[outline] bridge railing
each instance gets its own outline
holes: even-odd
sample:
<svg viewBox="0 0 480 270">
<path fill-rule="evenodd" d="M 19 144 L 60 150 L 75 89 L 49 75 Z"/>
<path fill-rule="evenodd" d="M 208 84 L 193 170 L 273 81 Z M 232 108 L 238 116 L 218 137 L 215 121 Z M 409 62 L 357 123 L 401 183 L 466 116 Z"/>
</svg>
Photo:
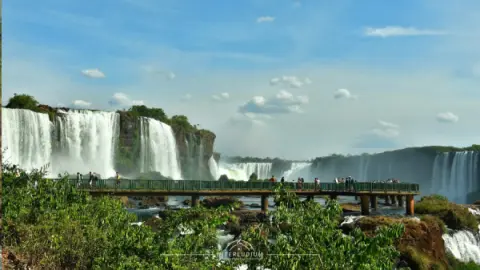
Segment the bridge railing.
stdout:
<svg viewBox="0 0 480 270">
<path fill-rule="evenodd" d="M 95 181 L 94 185 L 90 186 L 89 181 L 85 180 L 78 182 L 75 180 L 70 180 L 73 185 L 77 185 L 83 189 L 106 190 L 114 189 L 119 190 L 151 190 L 174 191 L 200 191 L 231 190 L 236 191 L 268 190 L 281 183 L 261 182 L 235 181 L 213 181 L 191 180 L 136 180 L 122 179 L 117 187 L 115 179 L 102 180 Z M 407 183 L 386 183 L 358 182 L 354 184 L 348 185 L 344 183 L 320 183 L 316 188 L 314 183 L 303 183 L 300 188 L 297 183 L 290 182 L 286 182 L 282 184 L 290 189 L 333 191 L 342 192 L 346 191 L 375 192 L 391 192 L 395 191 L 400 192 L 419 192 L 419 185 Z"/>
</svg>

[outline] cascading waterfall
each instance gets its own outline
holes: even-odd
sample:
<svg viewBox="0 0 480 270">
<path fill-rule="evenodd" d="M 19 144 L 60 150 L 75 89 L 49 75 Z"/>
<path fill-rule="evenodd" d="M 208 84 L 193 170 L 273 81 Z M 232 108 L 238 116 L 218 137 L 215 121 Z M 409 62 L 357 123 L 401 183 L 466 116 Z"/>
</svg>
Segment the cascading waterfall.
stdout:
<svg viewBox="0 0 480 270">
<path fill-rule="evenodd" d="M 437 193 L 446 196 L 449 200 L 461 203 L 466 203 L 466 196 L 470 193 L 478 190 L 480 178 L 480 167 L 479 163 L 480 153 L 472 151 L 459 152 L 441 153 L 436 156 L 433 167 L 432 178 L 433 183 L 431 190 L 432 193 Z"/>
<path fill-rule="evenodd" d="M 39 169 L 43 166 L 51 162 L 51 154 L 52 150 L 51 137 L 52 125 L 47 114 L 36 113 L 30 110 L 2 108 L 2 145 L 5 151 L 3 155 L 3 161 L 7 162 L 11 164 L 19 165 L 25 170 Z"/>
<path fill-rule="evenodd" d="M 215 180 L 219 180 L 217 179 L 221 176 L 219 174 L 218 176 L 218 171 L 219 171 L 217 162 L 216 161 L 212 155 L 208 161 L 209 169 L 212 176 Z"/>
<path fill-rule="evenodd" d="M 284 172 L 282 176 L 283 177 L 288 181 L 289 180 L 295 180 L 299 177 L 303 178 L 308 182 L 313 182 L 313 178 L 311 176 L 311 163 L 301 162 L 292 162 L 291 167 L 289 170 Z"/>
<path fill-rule="evenodd" d="M 177 156 L 177 150 L 176 143 L 172 128 L 168 125 L 157 120 L 149 118 L 143 118 L 142 116 L 140 123 L 141 128 L 140 141 L 141 145 L 140 158 L 140 168 L 141 172 L 159 172 L 164 176 L 178 180 L 182 179 L 180 167 Z"/>
<path fill-rule="evenodd" d="M 332 181 L 336 177 L 344 177 L 351 176 L 359 181 L 363 181 L 386 180 L 390 178 L 396 178 L 402 182 L 419 183 L 422 195 L 437 194 L 444 195 L 450 200 L 457 203 L 470 203 L 480 198 L 480 151 L 471 151 L 447 152 L 439 153 L 434 156 L 430 153 L 407 149 L 398 151 L 370 155 L 350 156 L 328 157 L 318 160 L 311 167 L 312 175 L 319 178 L 324 181 Z"/>
<path fill-rule="evenodd" d="M 72 173 L 78 172 L 85 174 L 91 171 L 99 174 L 103 177 L 111 177 L 115 175 L 114 163 L 115 149 L 119 134 L 119 114 L 112 112 L 105 112 L 79 111 L 72 110 L 56 117 L 56 126 L 54 134 L 55 150 L 52 156 L 53 163 L 52 170 L 54 174 L 67 172 Z"/>
<path fill-rule="evenodd" d="M 462 230 L 454 233 L 452 234 L 454 235 L 444 234 L 443 237 L 445 244 L 446 250 L 456 257 L 459 260 L 465 262 L 473 261 L 478 264 L 480 264 L 480 234 L 475 235 L 469 231 Z"/>
<path fill-rule="evenodd" d="M 271 177 L 271 173 L 272 163 L 225 163 L 219 162 L 217 174 L 218 176 L 225 175 L 230 179 L 240 180 L 244 180 L 244 181 L 249 179 L 251 174 L 254 173 L 256 174 L 258 179 L 267 179 Z"/>
</svg>

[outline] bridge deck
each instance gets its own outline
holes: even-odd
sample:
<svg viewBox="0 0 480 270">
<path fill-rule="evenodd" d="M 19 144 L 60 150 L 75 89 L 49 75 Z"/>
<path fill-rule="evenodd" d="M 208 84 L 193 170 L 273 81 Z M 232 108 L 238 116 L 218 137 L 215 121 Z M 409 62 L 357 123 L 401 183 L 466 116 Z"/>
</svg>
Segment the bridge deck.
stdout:
<svg viewBox="0 0 480 270">
<path fill-rule="evenodd" d="M 84 180 L 79 183 L 81 189 L 88 191 L 92 194 L 109 194 L 138 196 L 147 195 L 199 195 L 203 196 L 224 195 L 270 195 L 274 186 L 281 183 L 261 182 L 231 181 L 176 180 L 133 180 L 121 179 L 120 184 L 116 187 L 116 180 L 110 179 L 108 180 L 99 180 L 92 186 L 89 185 L 88 180 Z M 343 183 L 338 184 L 334 183 L 321 183 L 316 187 L 314 183 L 303 183 L 302 188 L 298 188 L 297 183 L 287 182 L 283 184 L 299 195 L 338 195 L 343 196 L 370 195 L 419 195 L 419 185 L 407 183 L 384 183 L 362 182 L 356 183 L 349 186 Z M 77 181 L 71 180 L 71 184 L 77 184 Z"/>
</svg>

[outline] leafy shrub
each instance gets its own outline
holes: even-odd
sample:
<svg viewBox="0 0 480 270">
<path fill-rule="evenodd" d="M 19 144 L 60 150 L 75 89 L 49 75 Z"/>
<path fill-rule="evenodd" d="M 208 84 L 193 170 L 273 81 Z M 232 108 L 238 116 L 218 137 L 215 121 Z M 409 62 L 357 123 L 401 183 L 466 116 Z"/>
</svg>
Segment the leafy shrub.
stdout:
<svg viewBox="0 0 480 270">
<path fill-rule="evenodd" d="M 437 195 L 432 195 L 430 196 L 424 196 L 415 206 L 415 212 L 418 214 L 428 214 L 436 216 L 440 218 L 446 224 L 448 228 L 456 230 L 468 229 L 474 231 L 478 231 L 478 222 L 474 215 L 468 211 L 466 207 L 448 201 L 445 197 Z"/>
</svg>

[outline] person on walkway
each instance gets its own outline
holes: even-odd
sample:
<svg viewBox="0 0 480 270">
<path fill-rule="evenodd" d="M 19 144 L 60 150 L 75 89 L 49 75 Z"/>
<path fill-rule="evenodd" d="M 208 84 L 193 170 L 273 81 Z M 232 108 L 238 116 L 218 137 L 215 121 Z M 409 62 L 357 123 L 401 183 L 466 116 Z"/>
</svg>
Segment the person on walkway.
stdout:
<svg viewBox="0 0 480 270">
<path fill-rule="evenodd" d="M 315 187 L 315 191 L 319 189 L 319 179 L 317 178 L 314 179 Z"/>
<path fill-rule="evenodd" d="M 119 172 L 116 172 L 116 187 L 119 187 L 120 185 L 120 177 Z"/>
<path fill-rule="evenodd" d="M 78 172 L 77 171 L 76 186 L 79 187 L 80 186 L 81 178 L 81 174 Z"/>
<path fill-rule="evenodd" d="M 92 187 L 93 181 L 93 175 L 91 171 L 89 173 L 89 183 L 90 187 Z"/>
<path fill-rule="evenodd" d="M 274 183 L 276 179 L 275 178 L 273 174 L 269 181 L 273 183 Z"/>
<path fill-rule="evenodd" d="M 282 175 L 281 181 L 282 185 L 285 181 L 285 180 L 283 176 Z"/>
</svg>

